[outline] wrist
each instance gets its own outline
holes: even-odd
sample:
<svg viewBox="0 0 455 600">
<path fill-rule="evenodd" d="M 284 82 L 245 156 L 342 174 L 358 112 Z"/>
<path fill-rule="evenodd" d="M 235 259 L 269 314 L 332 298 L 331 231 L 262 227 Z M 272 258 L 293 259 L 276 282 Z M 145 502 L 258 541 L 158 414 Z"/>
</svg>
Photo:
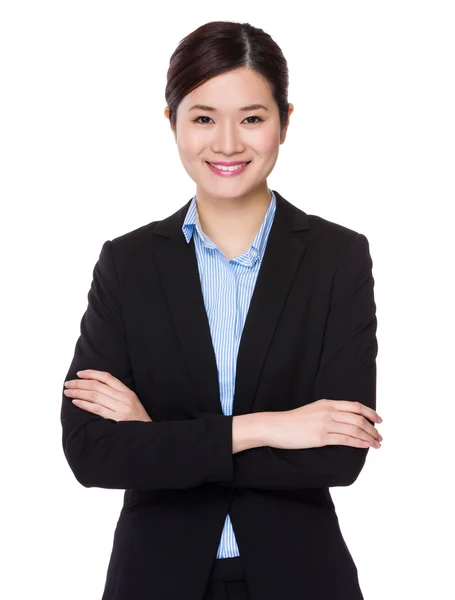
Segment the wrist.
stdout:
<svg viewBox="0 0 455 600">
<path fill-rule="evenodd" d="M 285 425 L 287 416 L 290 411 L 286 410 L 281 411 L 270 411 L 259 413 L 260 418 L 258 424 L 260 431 L 260 438 L 262 442 L 262 445 L 276 448 L 280 448 L 278 441 L 282 438 L 283 432 L 283 428 Z"/>
<path fill-rule="evenodd" d="M 233 454 L 249 449 L 266 445 L 265 434 L 265 421 L 263 417 L 264 413 L 249 413 L 247 414 L 234 416 L 232 420 L 232 438 L 233 440 L 232 449 Z"/>
<path fill-rule="evenodd" d="M 284 415 L 290 411 L 266 411 L 268 412 L 251 413 L 234 416 L 232 423 L 233 447 L 233 454 L 252 448 L 264 446 L 278 447 L 276 443 L 278 429 L 281 431 L 284 421 Z"/>
</svg>

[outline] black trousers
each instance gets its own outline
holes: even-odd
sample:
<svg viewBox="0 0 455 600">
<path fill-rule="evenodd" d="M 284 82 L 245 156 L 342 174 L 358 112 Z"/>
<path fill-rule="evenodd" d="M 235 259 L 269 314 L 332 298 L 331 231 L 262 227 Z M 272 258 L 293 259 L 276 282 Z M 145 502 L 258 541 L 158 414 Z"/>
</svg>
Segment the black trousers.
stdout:
<svg viewBox="0 0 455 600">
<path fill-rule="evenodd" d="M 209 580 L 203 600 L 250 600 L 250 597 L 244 576 L 241 557 L 216 559 L 210 575 Z"/>
</svg>

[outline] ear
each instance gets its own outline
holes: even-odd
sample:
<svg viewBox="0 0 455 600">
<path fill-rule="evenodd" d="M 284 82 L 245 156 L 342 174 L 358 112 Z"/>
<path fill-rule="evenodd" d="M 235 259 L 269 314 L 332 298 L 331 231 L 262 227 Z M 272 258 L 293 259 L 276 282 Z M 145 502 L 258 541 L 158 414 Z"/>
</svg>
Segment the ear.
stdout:
<svg viewBox="0 0 455 600">
<path fill-rule="evenodd" d="M 289 124 L 290 120 L 290 116 L 294 110 L 294 108 L 293 104 L 289 103 L 288 112 L 288 119 L 286 124 L 283 128 L 280 135 L 280 144 L 283 144 L 286 138 L 287 131 Z"/>
<path fill-rule="evenodd" d="M 170 110 L 168 106 L 166 106 L 164 110 L 164 114 L 166 118 L 170 120 Z M 176 142 L 176 132 L 172 125 L 172 123 L 170 123 L 170 126 L 174 136 Z"/>
</svg>

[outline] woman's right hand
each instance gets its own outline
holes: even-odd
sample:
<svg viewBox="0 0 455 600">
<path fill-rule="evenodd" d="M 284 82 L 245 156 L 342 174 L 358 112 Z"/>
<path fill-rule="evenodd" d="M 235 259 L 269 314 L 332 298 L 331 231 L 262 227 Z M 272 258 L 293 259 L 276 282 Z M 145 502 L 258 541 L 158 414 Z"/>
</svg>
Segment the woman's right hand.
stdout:
<svg viewBox="0 0 455 600">
<path fill-rule="evenodd" d="M 288 449 L 300 449 L 332 445 L 344 445 L 362 448 L 373 446 L 379 448 L 382 437 L 376 429 L 367 419 L 377 423 L 382 421 L 376 411 L 358 402 L 341 400 L 321 399 L 306 405 L 286 411 L 265 413 L 266 417 L 264 424 L 267 445 L 277 448 Z"/>
</svg>

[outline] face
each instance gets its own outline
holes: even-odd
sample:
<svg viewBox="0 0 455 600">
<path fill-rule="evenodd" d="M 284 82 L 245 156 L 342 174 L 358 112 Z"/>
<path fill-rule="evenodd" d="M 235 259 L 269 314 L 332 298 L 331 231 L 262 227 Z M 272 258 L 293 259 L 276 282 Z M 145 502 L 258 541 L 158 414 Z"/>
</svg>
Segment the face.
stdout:
<svg viewBox="0 0 455 600">
<path fill-rule="evenodd" d="M 287 127 L 280 131 L 279 110 L 267 82 L 254 71 L 242 67 L 214 77 L 201 85 L 182 100 L 177 111 L 177 124 L 174 134 L 182 164 L 189 175 L 197 185 L 197 196 L 216 198 L 244 198 L 262 188 L 267 191 L 266 179 L 276 163 L 280 146 L 285 140 Z M 213 163 L 226 162 L 248 162 L 247 166 L 227 175 L 209 166 L 209 162 Z M 165 108 L 165 114 L 169 119 L 169 111 Z M 289 115 L 294 110 L 290 104 Z M 259 104 L 263 107 L 251 107 Z"/>
</svg>

